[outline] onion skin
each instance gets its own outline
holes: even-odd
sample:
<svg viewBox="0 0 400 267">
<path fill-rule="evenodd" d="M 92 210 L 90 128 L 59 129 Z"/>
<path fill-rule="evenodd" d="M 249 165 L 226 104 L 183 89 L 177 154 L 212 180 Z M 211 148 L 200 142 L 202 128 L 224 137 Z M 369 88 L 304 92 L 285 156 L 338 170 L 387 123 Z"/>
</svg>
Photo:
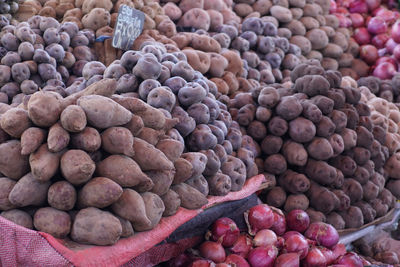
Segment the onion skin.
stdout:
<svg viewBox="0 0 400 267">
<path fill-rule="evenodd" d="M 274 215 L 272 210 L 268 205 L 264 204 L 260 204 L 251 208 L 248 213 L 248 220 L 250 231 L 248 232 L 252 235 L 255 235 L 258 231 L 264 229 L 268 229 L 273 225 L 274 221 Z"/>
<path fill-rule="evenodd" d="M 235 243 L 238 238 L 240 234 L 239 228 L 238 228 L 236 224 L 232 219 L 225 217 L 216 220 L 213 224 L 211 228 L 212 238 L 212 240 L 219 242 L 225 247 L 231 247 Z"/>
<path fill-rule="evenodd" d="M 364 26 L 364 19 L 362 15 L 357 13 L 352 13 L 351 15 L 350 13 L 350 18 L 352 22 L 352 26 L 355 28 L 358 28 Z"/>
<path fill-rule="evenodd" d="M 233 253 L 241 256 L 242 257 L 246 258 L 248 254 L 252 247 L 252 242 L 250 238 L 247 235 L 243 234 L 239 236 L 239 237 L 233 246 L 229 249 L 231 253 Z"/>
<path fill-rule="evenodd" d="M 288 229 L 299 232 L 300 233 L 304 233 L 308 228 L 310 224 L 310 219 L 308 215 L 305 211 L 301 210 L 291 210 L 286 216 L 286 220 Z"/>
<path fill-rule="evenodd" d="M 235 265 L 233 266 L 240 267 L 250 267 L 249 263 L 244 258 L 240 256 L 235 254 L 232 254 L 226 257 L 225 263 L 233 265 L 234 263 Z"/>
<path fill-rule="evenodd" d="M 328 265 L 333 263 L 336 259 L 334 256 L 334 255 L 333 251 L 332 251 L 327 248 L 323 247 L 318 247 L 320 251 L 321 251 L 324 256 L 326 260 L 326 262 Z"/>
<path fill-rule="evenodd" d="M 248 261 L 252 267 L 273 267 L 274 265 L 275 260 L 278 254 L 278 250 L 276 247 L 272 246 L 268 246 L 266 247 L 259 247 L 252 249 L 249 253 L 248 258 L 247 256 Z"/>
<path fill-rule="evenodd" d="M 278 235 L 280 236 L 284 234 L 285 233 L 287 229 L 287 225 L 286 220 L 284 215 L 279 213 L 274 210 L 274 222 L 272 226 L 269 228 L 273 231 Z"/>
<path fill-rule="evenodd" d="M 203 243 L 199 246 L 200 255 L 203 257 L 212 261 L 216 263 L 221 263 L 225 261 L 226 256 L 225 251 L 221 244 L 216 242 L 211 241 L 207 241 Z"/>
<path fill-rule="evenodd" d="M 379 57 L 377 48 L 375 46 L 371 45 L 367 44 L 369 45 L 362 45 L 360 48 L 360 56 L 366 63 L 371 65 L 374 64 Z"/>
<path fill-rule="evenodd" d="M 306 258 L 303 261 L 303 265 L 301 266 L 308 267 L 323 267 L 327 266 L 326 260 L 323 254 L 320 250 L 320 249 L 313 247 L 315 248 L 310 249 L 309 253 L 308 253 Z"/>
<path fill-rule="evenodd" d="M 279 256 L 278 257 L 275 262 L 274 267 L 289 267 L 287 266 L 294 267 L 299 267 L 300 265 L 300 259 L 298 254 L 296 253 L 285 253 L 287 254 L 282 254 Z"/>
<path fill-rule="evenodd" d="M 309 251 L 309 245 L 306 239 L 300 234 L 294 234 L 285 238 L 285 242 L 284 246 L 282 250 L 283 253 L 295 253 L 299 254 L 300 259 L 304 259 L 307 255 Z"/>
<path fill-rule="evenodd" d="M 391 38 L 386 42 L 385 46 L 388 53 L 392 54 L 394 49 L 397 45 L 397 43 Z"/>
<path fill-rule="evenodd" d="M 339 239 L 339 235 L 336 229 L 331 225 L 325 223 L 319 222 L 314 222 L 316 223 L 312 223 L 305 233 L 305 237 L 306 237 L 317 242 L 317 244 L 328 248 L 331 248 L 338 244 Z"/>
<path fill-rule="evenodd" d="M 335 260 L 336 260 L 340 257 L 345 255 L 347 252 L 346 248 L 344 244 L 337 244 L 336 246 L 332 248 L 333 255 Z"/>
<path fill-rule="evenodd" d="M 385 33 L 387 30 L 387 26 L 386 22 L 383 18 L 379 17 L 374 17 L 370 19 L 368 23 L 367 28 L 369 32 L 375 35 Z"/>
<path fill-rule="evenodd" d="M 350 252 L 345 255 L 339 258 L 336 263 L 338 264 L 342 264 L 348 267 L 364 267 L 362 259 L 356 254 L 352 252 Z"/>
<path fill-rule="evenodd" d="M 372 45 L 373 45 L 377 48 L 380 49 L 384 48 L 387 42 L 390 38 L 386 33 L 382 33 L 384 34 L 379 34 L 373 37 L 371 41 Z"/>
<path fill-rule="evenodd" d="M 351 2 L 349 6 L 349 11 L 352 13 L 367 13 L 368 11 L 368 7 L 366 3 L 363 1 L 358 0 Z"/>
</svg>

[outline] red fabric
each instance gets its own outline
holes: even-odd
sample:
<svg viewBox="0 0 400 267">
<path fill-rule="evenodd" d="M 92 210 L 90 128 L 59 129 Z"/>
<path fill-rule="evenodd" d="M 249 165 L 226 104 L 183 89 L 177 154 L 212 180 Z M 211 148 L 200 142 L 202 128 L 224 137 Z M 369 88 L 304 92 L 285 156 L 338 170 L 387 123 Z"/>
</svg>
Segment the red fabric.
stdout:
<svg viewBox="0 0 400 267">
<path fill-rule="evenodd" d="M 245 185 L 241 191 L 237 192 L 232 192 L 225 196 L 221 197 L 209 197 L 209 203 L 198 210 L 188 210 L 180 208 L 175 216 L 163 218 L 160 222 L 153 230 L 145 232 L 140 232 L 131 237 L 122 239 L 112 246 L 94 246 L 82 245 L 69 241 L 57 239 L 46 233 L 32 231 L 9 222 L 5 219 L 0 217 L 0 223 L 11 225 L 15 228 L 0 228 L 0 236 L 2 240 L 0 247 L 0 259 L 3 267 L 9 265 L 3 265 L 3 260 L 26 258 L 37 261 L 41 257 L 44 263 L 47 260 L 57 266 L 67 266 L 69 262 L 76 266 L 94 266 L 98 267 L 103 266 L 119 266 L 124 264 L 151 249 L 159 249 L 153 247 L 164 240 L 180 226 L 191 219 L 204 210 L 219 203 L 246 198 L 256 192 L 265 179 L 263 175 L 258 175 L 246 181 Z M 26 247 L 26 244 L 30 245 L 29 249 L 20 253 L 20 246 Z M 152 266 L 142 261 L 141 264 L 135 266 Z M 20 238 L 14 238 L 17 234 Z M 42 263 L 41 266 L 49 266 Z M 27 264 L 31 267 L 36 265 Z M 3 249 L 1 246 L 8 247 Z"/>
<path fill-rule="evenodd" d="M 4 267 L 27 266 L 33 267 L 52 266 L 72 266 L 72 264 L 52 247 L 45 238 L 44 238 L 37 232 L 15 224 L 1 217 L 0 218 L 0 266 Z"/>
</svg>

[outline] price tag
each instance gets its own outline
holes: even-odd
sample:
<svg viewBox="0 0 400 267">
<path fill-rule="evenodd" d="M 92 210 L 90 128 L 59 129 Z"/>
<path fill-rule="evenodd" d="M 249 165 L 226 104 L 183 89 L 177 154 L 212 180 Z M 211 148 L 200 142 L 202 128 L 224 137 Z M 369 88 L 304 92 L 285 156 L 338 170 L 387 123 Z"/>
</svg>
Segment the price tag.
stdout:
<svg viewBox="0 0 400 267">
<path fill-rule="evenodd" d="M 134 41 L 141 33 L 143 29 L 144 21 L 145 17 L 143 12 L 132 8 L 126 5 L 121 5 L 119 9 L 118 14 L 117 21 L 115 26 L 114 33 L 112 41 L 112 47 L 117 48 L 124 50 L 129 50 L 131 47 Z"/>
</svg>

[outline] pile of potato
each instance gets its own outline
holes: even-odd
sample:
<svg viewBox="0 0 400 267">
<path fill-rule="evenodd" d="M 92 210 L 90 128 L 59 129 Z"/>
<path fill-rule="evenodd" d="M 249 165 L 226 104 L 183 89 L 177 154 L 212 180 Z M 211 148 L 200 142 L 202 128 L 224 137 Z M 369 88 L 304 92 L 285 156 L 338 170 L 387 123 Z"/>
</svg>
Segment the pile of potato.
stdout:
<svg viewBox="0 0 400 267">
<path fill-rule="evenodd" d="M 256 160 L 259 171 L 276 175 L 277 186 L 266 193 L 264 200 L 272 206 L 281 207 L 288 212 L 294 209 L 302 209 L 308 212 L 313 221 L 325 221 L 333 225 L 338 229 L 356 228 L 386 214 L 394 204 L 395 199 L 390 191 L 384 188 L 388 177 L 388 161 L 393 149 L 387 142 L 390 133 L 378 123 L 367 104 L 360 101 L 361 94 L 355 81 L 348 77 L 342 79 L 340 72 L 334 71 L 325 71 L 318 61 L 314 60 L 296 67 L 291 74 L 293 86 L 276 85 L 261 87 L 254 91 L 237 95 L 233 101 L 243 103 L 241 107 L 230 108 L 230 112 L 238 116 L 233 116 L 251 137 L 261 145 Z M 394 158 L 392 163 L 397 167 L 398 159 Z M 244 99 L 249 100 L 244 104 Z"/>
<path fill-rule="evenodd" d="M 39 90 L 48 91 L 54 91 L 64 96 L 74 93 L 64 89 L 81 77 L 84 65 L 89 61 L 96 60 L 96 56 L 94 52 L 90 47 L 94 44 L 95 35 L 92 30 L 86 30 L 80 31 L 75 23 L 68 22 L 61 24 L 53 18 L 37 16 L 34 16 L 26 22 L 21 22 L 15 26 L 11 25 L 3 27 L 0 33 L 0 63 L 0 102 L 17 106 L 23 101 L 24 96 L 33 94 Z M 83 84 L 81 89 L 85 88 L 85 84 Z"/>
<path fill-rule="evenodd" d="M 1 106 L 0 172 L 4 178 L 0 180 L 0 193 L 2 216 L 26 227 L 46 232 L 60 238 L 70 236 L 74 241 L 99 245 L 113 244 L 121 237 L 130 236 L 134 231 L 143 231 L 155 228 L 162 216 L 174 215 L 180 206 L 190 209 L 197 209 L 207 203 L 207 195 L 221 196 L 241 189 L 247 178 L 259 174 L 251 151 L 256 145 L 250 137 L 242 136 L 239 124 L 233 121 L 226 105 L 215 97 L 219 95 L 216 85 L 190 66 L 184 53 L 177 48 L 141 38 L 140 51 L 128 51 L 107 67 L 98 61 L 93 61 L 82 63 L 81 78 L 74 77 L 75 81 L 68 87 L 58 86 L 56 90 L 43 89 L 9 105 L 5 103 Z M 35 17 L 47 21 L 49 18 Z"/>
<path fill-rule="evenodd" d="M 6 19 L 11 19 L 12 15 L 16 13 L 17 12 L 19 7 L 18 2 L 20 1 L 16 0 L 2 0 L 0 3 L 0 15 L 5 16 Z"/>
<path fill-rule="evenodd" d="M 397 103 L 400 103 L 400 74 L 395 74 L 391 80 L 382 80 L 376 77 L 372 76 L 364 77 L 360 78 L 357 82 L 359 86 L 365 86 L 369 89 L 371 93 L 381 98 L 385 99 L 389 102 L 392 102 L 398 105 Z"/>
</svg>

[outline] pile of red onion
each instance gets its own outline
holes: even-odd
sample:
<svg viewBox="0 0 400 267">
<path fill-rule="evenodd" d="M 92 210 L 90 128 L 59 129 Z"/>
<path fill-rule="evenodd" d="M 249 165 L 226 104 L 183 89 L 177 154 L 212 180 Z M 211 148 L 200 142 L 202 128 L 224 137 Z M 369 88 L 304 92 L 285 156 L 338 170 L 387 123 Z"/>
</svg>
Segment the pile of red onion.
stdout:
<svg viewBox="0 0 400 267">
<path fill-rule="evenodd" d="M 171 260 L 168 266 L 181 267 L 289 267 L 328 267 L 362 267 L 370 263 L 353 253 L 347 253 L 344 245 L 338 244 L 339 234 L 333 226 L 321 222 L 311 223 L 307 213 L 302 210 L 293 210 L 285 216 L 280 210 L 271 208 L 264 203 L 251 208 L 244 216 L 248 225 L 249 231 L 240 233 L 239 229 L 234 221 L 228 218 L 221 218 L 215 221 L 206 236 L 208 240 L 202 243 L 197 250 L 192 250 L 192 254 L 186 253 Z"/>
<path fill-rule="evenodd" d="M 370 74 L 382 79 L 391 79 L 396 73 L 400 71 L 400 13 L 396 10 L 397 0 L 331 0 L 331 7 L 330 12 L 336 15 L 339 20 L 341 27 L 353 28 L 353 38 L 360 46 L 360 58 L 366 62 L 371 67 Z"/>
</svg>

